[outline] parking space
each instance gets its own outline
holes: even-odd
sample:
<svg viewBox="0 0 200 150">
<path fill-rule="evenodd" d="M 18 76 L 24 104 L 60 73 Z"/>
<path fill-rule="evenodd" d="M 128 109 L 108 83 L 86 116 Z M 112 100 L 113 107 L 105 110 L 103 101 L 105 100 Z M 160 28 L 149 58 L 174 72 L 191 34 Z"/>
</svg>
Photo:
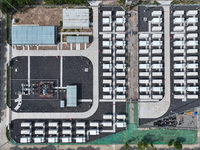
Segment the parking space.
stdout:
<svg viewBox="0 0 200 150">
<path fill-rule="evenodd" d="M 96 113 L 92 116 L 86 119 L 82 120 L 77 119 L 75 120 L 71 119 L 59 120 L 53 119 L 55 120 L 46 120 L 42 119 L 36 120 L 13 120 L 11 124 L 11 135 L 16 142 L 19 143 L 75 143 L 83 143 L 95 140 L 109 135 L 111 133 L 107 132 L 103 132 L 107 130 L 107 131 L 112 130 L 113 123 L 112 122 L 112 103 L 100 103 L 99 108 Z M 121 110 L 119 109 L 119 113 L 116 114 L 118 119 L 118 126 L 116 129 L 116 133 L 121 131 L 125 129 L 119 126 L 122 121 L 124 120 L 124 116 L 125 116 L 124 110 L 126 110 L 126 105 L 122 105 L 126 103 L 118 103 L 116 108 L 121 108 Z"/>
<path fill-rule="evenodd" d="M 141 6 L 139 8 L 140 15 L 139 18 L 139 32 L 138 36 L 139 40 L 139 67 L 139 100 L 142 101 L 157 101 L 161 100 L 164 96 L 164 87 L 165 89 L 164 83 L 165 79 L 164 74 L 164 34 L 163 30 L 164 26 L 163 21 L 164 21 L 163 8 L 161 7 L 150 8 Z"/>
<path fill-rule="evenodd" d="M 99 80 L 100 90 L 99 88 L 100 94 L 100 99 L 109 100 L 115 99 L 118 100 L 125 100 L 126 98 L 126 63 L 126 36 L 125 32 L 126 28 L 126 15 L 125 11 L 120 8 L 122 7 L 111 8 L 113 7 L 102 7 L 100 10 L 101 14 L 99 18 L 100 21 L 99 30 L 104 32 L 100 32 L 99 41 L 99 54 L 100 76 Z"/>
</svg>

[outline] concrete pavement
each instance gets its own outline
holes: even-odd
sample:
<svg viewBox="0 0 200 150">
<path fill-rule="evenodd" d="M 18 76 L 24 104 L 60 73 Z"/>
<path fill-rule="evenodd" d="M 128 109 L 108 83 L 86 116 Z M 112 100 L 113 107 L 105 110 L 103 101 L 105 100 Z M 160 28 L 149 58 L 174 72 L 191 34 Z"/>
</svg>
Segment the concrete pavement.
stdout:
<svg viewBox="0 0 200 150">
<path fill-rule="evenodd" d="M 165 93 L 164 97 L 161 101 L 157 102 L 141 102 L 140 101 L 138 110 L 139 115 L 139 118 L 158 118 L 164 115 L 168 110 L 170 106 L 170 92 L 171 94 L 170 87 L 170 49 L 170 6 L 163 6 L 164 10 L 164 37 L 165 41 L 164 48 L 165 74 Z"/>
<path fill-rule="evenodd" d="M 61 51 L 53 50 L 42 50 L 35 52 L 37 51 L 21 51 L 13 50 L 11 56 L 12 54 L 12 58 L 19 56 L 68 56 L 84 56 L 90 59 L 93 65 L 93 104 L 90 110 L 87 111 L 82 113 L 68 112 L 61 112 L 57 113 L 53 112 L 49 113 L 42 113 L 44 112 L 38 113 L 23 113 L 11 112 L 11 118 L 12 120 L 17 119 L 58 119 L 77 118 L 87 118 L 93 115 L 96 111 L 98 107 L 99 101 L 99 94 L 98 96 L 99 91 L 98 76 L 99 76 L 98 61 L 98 15 L 98 7 L 93 7 L 93 32 L 94 40 L 90 47 L 88 49 L 79 51 L 75 51 L 59 50 Z"/>
</svg>

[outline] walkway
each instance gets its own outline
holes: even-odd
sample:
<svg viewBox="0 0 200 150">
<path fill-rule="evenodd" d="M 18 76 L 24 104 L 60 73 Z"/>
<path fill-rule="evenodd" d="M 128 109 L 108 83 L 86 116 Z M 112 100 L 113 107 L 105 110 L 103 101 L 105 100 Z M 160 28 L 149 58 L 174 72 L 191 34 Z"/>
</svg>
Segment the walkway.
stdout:
<svg viewBox="0 0 200 150">
<path fill-rule="evenodd" d="M 164 10 L 164 35 L 165 43 L 164 47 L 165 55 L 164 53 L 165 65 L 165 95 L 163 99 L 161 101 L 157 102 L 141 102 L 140 101 L 138 111 L 139 109 L 139 118 L 158 118 L 164 115 L 168 110 L 170 106 L 170 70 L 169 72 L 170 68 L 170 6 L 163 6 Z"/>
<path fill-rule="evenodd" d="M 80 51 L 70 51 L 62 50 L 64 51 L 52 50 L 47 50 L 33 51 L 35 50 L 29 51 L 19 51 L 13 50 L 12 54 L 12 58 L 19 56 L 68 56 L 84 56 L 90 59 L 93 65 L 93 104 L 90 110 L 87 111 L 82 113 L 76 112 L 58 112 L 42 113 L 44 112 L 25 113 L 11 112 L 11 118 L 12 120 L 17 119 L 59 119 L 80 118 L 87 118 L 93 115 L 96 111 L 98 107 L 99 102 L 99 98 L 98 94 L 99 92 L 98 75 L 99 77 L 98 71 L 99 73 L 98 64 L 98 36 L 98 7 L 93 7 L 93 35 L 95 40 L 94 41 L 88 49 Z"/>
</svg>

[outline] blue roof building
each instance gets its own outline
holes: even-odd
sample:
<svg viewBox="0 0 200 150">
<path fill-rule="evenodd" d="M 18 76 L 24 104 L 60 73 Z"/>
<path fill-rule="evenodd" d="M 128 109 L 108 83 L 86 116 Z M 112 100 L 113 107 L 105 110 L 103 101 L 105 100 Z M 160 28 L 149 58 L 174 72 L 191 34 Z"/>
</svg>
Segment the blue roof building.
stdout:
<svg viewBox="0 0 200 150">
<path fill-rule="evenodd" d="M 15 45 L 55 45 L 56 43 L 56 30 L 55 26 L 30 26 L 20 25 L 18 26 L 12 26 L 12 44 Z"/>
</svg>

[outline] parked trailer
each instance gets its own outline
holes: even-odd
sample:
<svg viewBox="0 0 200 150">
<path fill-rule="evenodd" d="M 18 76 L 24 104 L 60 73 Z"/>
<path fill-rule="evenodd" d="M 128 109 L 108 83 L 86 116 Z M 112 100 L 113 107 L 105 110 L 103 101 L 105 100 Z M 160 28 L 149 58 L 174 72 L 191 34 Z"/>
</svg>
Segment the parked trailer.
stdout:
<svg viewBox="0 0 200 150">
<path fill-rule="evenodd" d="M 188 34 L 187 35 L 187 39 L 191 39 L 196 38 L 198 37 L 198 33 L 190 33 Z"/>
<path fill-rule="evenodd" d="M 184 99 L 186 97 L 183 95 L 174 95 L 174 99 Z"/>
<path fill-rule="evenodd" d="M 197 54 L 198 53 L 198 49 L 188 49 L 187 52 L 187 54 Z"/>
<path fill-rule="evenodd" d="M 103 47 L 111 47 L 112 45 L 112 41 L 103 41 L 102 44 Z"/>
<path fill-rule="evenodd" d="M 116 57 L 116 61 L 119 62 L 125 62 L 126 58 L 124 57 Z"/>
<path fill-rule="evenodd" d="M 139 54 L 148 54 L 149 52 L 149 50 L 147 49 L 140 49 L 139 52 Z"/>
<path fill-rule="evenodd" d="M 116 52 L 116 54 L 125 54 L 126 50 L 125 52 L 125 49 L 117 49 Z"/>
<path fill-rule="evenodd" d="M 195 18 L 191 17 L 193 18 L 188 18 L 187 20 L 187 24 L 194 24 L 198 22 L 198 18 Z"/>
<path fill-rule="evenodd" d="M 103 11 L 103 16 L 111 16 L 112 12 L 113 11 Z"/>
<path fill-rule="evenodd" d="M 180 57 L 176 56 L 178 57 L 174 57 L 174 61 L 184 61 L 184 57 Z"/>
<path fill-rule="evenodd" d="M 184 49 L 174 49 L 174 54 L 182 54 L 186 51 Z"/>
<path fill-rule="evenodd" d="M 116 87 L 116 91 L 119 92 L 126 92 L 126 87 Z"/>
<path fill-rule="evenodd" d="M 79 121 L 81 122 L 76 122 L 76 127 L 85 127 L 85 122 Z"/>
<path fill-rule="evenodd" d="M 99 122 L 97 121 L 90 121 L 90 127 L 98 127 L 99 126 Z"/>
<path fill-rule="evenodd" d="M 187 64 L 187 68 L 190 69 L 197 69 L 198 68 L 198 64 L 197 63 L 193 63 L 191 64 Z"/>
<path fill-rule="evenodd" d="M 161 72 L 152 72 L 152 76 L 163 76 L 163 73 Z"/>
<path fill-rule="evenodd" d="M 162 49 L 153 49 L 152 52 L 152 54 L 161 54 L 162 53 Z"/>
<path fill-rule="evenodd" d="M 173 31 L 183 31 L 184 30 L 184 26 L 175 26 L 173 29 Z"/>
<path fill-rule="evenodd" d="M 112 23 L 112 19 L 110 18 L 103 18 L 102 20 L 102 24 L 111 24 Z"/>
<path fill-rule="evenodd" d="M 35 132 L 36 135 L 41 135 L 45 134 L 45 130 L 43 129 L 36 129 Z"/>
<path fill-rule="evenodd" d="M 111 92 L 112 91 L 112 87 L 103 87 L 103 92 Z"/>
<path fill-rule="evenodd" d="M 139 41 L 139 46 L 141 47 L 144 46 L 142 47 L 146 46 L 149 46 L 150 44 L 150 42 L 148 41 Z"/>
<path fill-rule="evenodd" d="M 148 72 L 139 72 L 139 76 L 145 76 L 143 77 L 148 76 L 151 74 Z"/>
<path fill-rule="evenodd" d="M 139 87 L 139 91 L 142 92 L 149 92 L 150 90 L 150 88 L 148 87 Z"/>
<path fill-rule="evenodd" d="M 116 24 L 125 24 L 126 22 L 126 18 L 116 18 Z"/>
<path fill-rule="evenodd" d="M 148 95 L 139 95 L 139 99 L 150 99 L 150 96 Z"/>
<path fill-rule="evenodd" d="M 139 39 L 145 39 L 149 38 L 149 34 L 147 33 L 140 33 L 139 35 Z"/>
<path fill-rule="evenodd" d="M 149 69 L 150 67 L 150 65 L 148 64 L 139 64 L 139 69 Z"/>
<path fill-rule="evenodd" d="M 153 87 L 152 90 L 154 92 L 163 92 L 163 87 Z"/>
<path fill-rule="evenodd" d="M 161 24 L 162 22 L 162 18 L 153 18 L 151 22 L 153 24 Z"/>
<path fill-rule="evenodd" d="M 163 64 L 153 64 L 152 67 L 152 69 L 162 69 L 163 68 Z"/>
<path fill-rule="evenodd" d="M 111 54 L 112 53 L 111 49 L 103 49 L 103 54 Z"/>
<path fill-rule="evenodd" d="M 72 122 L 62 122 L 62 127 L 72 127 Z"/>
<path fill-rule="evenodd" d="M 164 82 L 161 80 L 157 79 L 153 79 L 152 82 L 154 84 L 162 84 Z"/>
<path fill-rule="evenodd" d="M 185 74 L 185 72 L 174 72 L 174 76 L 184 76 Z"/>
<path fill-rule="evenodd" d="M 106 34 L 104 33 L 102 37 L 104 38 L 102 39 L 111 39 L 111 34 Z"/>
<path fill-rule="evenodd" d="M 31 137 L 21 137 L 20 139 L 20 143 L 30 143 L 31 141 Z"/>
<path fill-rule="evenodd" d="M 106 61 L 111 62 L 112 61 L 112 57 L 103 57 L 103 61 Z"/>
<path fill-rule="evenodd" d="M 77 144 L 78 143 L 85 143 L 86 142 L 86 138 L 83 136 L 78 136 L 75 138 Z"/>
<path fill-rule="evenodd" d="M 187 87 L 187 91 L 192 92 L 198 92 L 199 91 L 199 87 L 197 86 L 189 86 L 191 87 Z"/>
<path fill-rule="evenodd" d="M 162 27 L 160 26 L 153 26 L 152 29 L 153 32 L 157 32 L 162 31 Z"/>
<path fill-rule="evenodd" d="M 112 114 L 104 114 L 103 116 L 103 120 L 104 119 L 112 120 L 113 116 Z"/>
<path fill-rule="evenodd" d="M 124 32 L 125 30 L 125 26 L 117 26 L 116 29 L 117 32 Z"/>
<path fill-rule="evenodd" d="M 63 144 L 64 143 L 71 143 L 72 141 L 72 137 L 70 136 L 65 136 L 61 138 Z"/>
<path fill-rule="evenodd" d="M 185 68 L 185 64 L 174 64 L 174 69 L 184 69 Z"/>
<path fill-rule="evenodd" d="M 185 37 L 185 35 L 180 33 L 175 33 L 177 34 L 174 34 L 173 38 L 176 39 L 180 39 Z"/>
<path fill-rule="evenodd" d="M 173 21 L 174 24 L 183 24 L 184 22 L 184 18 L 175 18 Z"/>
<path fill-rule="evenodd" d="M 186 45 L 189 46 L 197 46 L 198 45 L 198 41 L 188 41 Z"/>
<path fill-rule="evenodd" d="M 139 82 L 139 84 L 149 84 L 149 80 L 145 79 L 140 79 Z"/>
<path fill-rule="evenodd" d="M 116 11 L 116 16 L 122 16 L 122 18 L 125 14 L 125 11 Z"/>
<path fill-rule="evenodd" d="M 37 136 L 39 137 L 34 137 L 33 139 L 35 144 L 36 143 L 44 143 L 44 139 L 46 139 L 42 136 L 43 137 Z"/>
<path fill-rule="evenodd" d="M 198 99 L 198 95 L 187 95 L 187 98 L 190 99 Z"/>
<path fill-rule="evenodd" d="M 187 83 L 199 84 L 198 83 L 198 79 L 187 79 Z"/>
<path fill-rule="evenodd" d="M 155 99 L 162 99 L 163 97 L 163 95 L 152 95 L 152 98 Z"/>
<path fill-rule="evenodd" d="M 116 99 L 120 99 L 118 100 L 122 99 L 120 100 L 125 100 L 126 96 L 124 95 L 118 95 L 117 94 Z"/>
<path fill-rule="evenodd" d="M 90 129 L 89 131 L 90 135 L 99 135 L 99 129 Z"/>
<path fill-rule="evenodd" d="M 158 34 L 152 34 L 152 39 L 158 39 L 162 38 L 162 36 L 164 35 L 160 34 L 156 33 Z"/>
<path fill-rule="evenodd" d="M 107 32 L 111 31 L 111 26 L 104 26 L 102 30 L 103 32 Z"/>
<path fill-rule="evenodd" d="M 62 132 L 62 134 L 67 135 L 65 134 L 69 135 L 67 134 L 72 134 L 72 130 L 70 129 L 63 129 Z"/>
<path fill-rule="evenodd" d="M 183 86 L 175 86 L 174 89 L 175 92 L 183 92 L 187 89 Z"/>
<path fill-rule="evenodd" d="M 103 64 L 103 69 L 111 69 L 112 68 L 112 64 Z"/>
<path fill-rule="evenodd" d="M 124 84 L 122 85 L 126 84 L 126 80 L 118 80 L 120 79 L 116 80 L 116 84 Z"/>
<path fill-rule="evenodd" d="M 103 72 L 103 76 L 106 77 L 111 77 L 112 76 L 112 72 Z"/>
<path fill-rule="evenodd" d="M 116 34 L 116 39 L 125 39 L 125 34 Z"/>
<path fill-rule="evenodd" d="M 27 135 L 31 134 L 31 130 L 29 129 L 22 129 L 21 132 L 21 134 Z"/>
<path fill-rule="evenodd" d="M 162 15 L 162 11 L 153 11 L 152 14 L 153 17 L 158 17 Z"/>
<path fill-rule="evenodd" d="M 174 82 L 174 84 L 184 84 L 185 80 L 181 79 L 175 79 Z"/>
<path fill-rule="evenodd" d="M 58 134 L 58 130 L 56 129 L 50 129 L 48 132 L 48 134 Z"/>
<path fill-rule="evenodd" d="M 139 57 L 139 60 L 140 62 L 145 61 L 149 61 L 149 57 Z"/>
<path fill-rule="evenodd" d="M 198 72 L 187 72 L 187 76 L 198 76 Z"/>
<path fill-rule="evenodd" d="M 112 84 L 112 80 L 110 79 L 104 79 L 103 82 L 103 84 Z"/>
<path fill-rule="evenodd" d="M 116 76 L 121 77 L 125 77 L 126 73 L 124 72 L 118 72 L 117 71 Z"/>
<path fill-rule="evenodd" d="M 103 95 L 103 99 L 112 99 L 112 95 Z"/>
<path fill-rule="evenodd" d="M 185 42 L 183 41 L 174 41 L 173 46 L 184 46 Z"/>
<path fill-rule="evenodd" d="M 190 10 L 188 11 L 187 11 L 186 15 L 189 16 L 194 16 L 198 14 L 198 10 Z"/>
<path fill-rule="evenodd" d="M 156 47 L 164 45 L 163 44 L 163 42 L 161 41 L 153 41 L 152 44 L 152 46 Z"/>
<path fill-rule="evenodd" d="M 158 57 L 154 56 L 153 58 L 152 56 L 152 61 L 162 61 L 162 57 Z"/>
<path fill-rule="evenodd" d="M 125 120 L 126 118 L 126 114 L 117 114 L 117 118 L 116 116 L 117 119 L 121 119 Z"/>
<path fill-rule="evenodd" d="M 84 136 L 85 132 L 85 129 L 76 129 L 76 134 L 83 134 Z"/>
<path fill-rule="evenodd" d="M 43 122 L 35 122 L 35 127 L 44 127 L 45 125 L 45 123 Z"/>
<path fill-rule="evenodd" d="M 175 12 L 174 10 L 173 16 L 181 16 L 185 13 L 184 12 L 183 10 L 176 10 Z"/>
<path fill-rule="evenodd" d="M 21 127 L 31 127 L 31 122 L 22 122 L 21 125 Z"/>
<path fill-rule="evenodd" d="M 197 31 L 198 29 L 198 27 L 196 26 L 188 26 L 187 29 L 187 31 Z"/>
<path fill-rule="evenodd" d="M 112 121 L 103 121 L 102 124 L 104 127 L 111 127 L 112 125 Z"/>
<path fill-rule="evenodd" d="M 116 41 L 116 47 L 122 47 L 126 46 L 126 41 Z"/>
</svg>

